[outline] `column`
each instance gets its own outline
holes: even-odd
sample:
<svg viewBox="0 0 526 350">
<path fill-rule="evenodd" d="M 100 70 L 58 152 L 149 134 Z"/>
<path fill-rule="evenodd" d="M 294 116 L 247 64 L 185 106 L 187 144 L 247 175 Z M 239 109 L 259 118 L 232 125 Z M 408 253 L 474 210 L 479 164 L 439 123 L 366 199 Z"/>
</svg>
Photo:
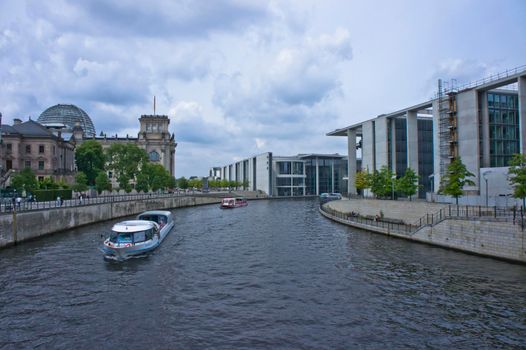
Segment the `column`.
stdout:
<svg viewBox="0 0 526 350">
<path fill-rule="evenodd" d="M 521 76 L 518 80 L 518 104 L 519 114 L 520 136 L 520 146 L 522 154 L 526 154 L 526 76 Z"/>
<path fill-rule="evenodd" d="M 481 112 L 482 141 L 482 162 L 481 167 L 485 168 L 486 167 L 490 167 L 490 140 L 489 117 L 488 104 L 487 91 L 483 91 L 479 93 L 479 99 L 481 107 L 480 114 Z"/>
<path fill-rule="evenodd" d="M 316 164 L 316 172 L 315 170 L 316 178 L 316 195 L 320 195 L 319 190 L 319 165 L 318 158 L 315 158 Z"/>
<path fill-rule="evenodd" d="M 396 153 L 396 120 L 397 119 L 393 118 L 390 121 L 391 130 L 390 128 L 391 139 L 391 147 L 390 145 L 391 151 L 391 171 L 396 174 L 396 160 L 397 162 Z"/>
<path fill-rule="evenodd" d="M 375 143 L 375 152 L 374 156 L 375 162 L 375 169 L 380 170 L 382 166 L 388 166 L 388 144 L 387 140 L 388 132 L 387 119 L 384 115 L 380 117 L 376 118 L 375 123 L 374 135 Z"/>
<path fill-rule="evenodd" d="M 368 171 L 371 173 L 373 173 L 375 169 L 373 153 L 374 151 L 374 147 L 373 143 L 374 139 L 373 134 L 373 126 L 372 121 L 367 121 L 362 124 L 362 171 Z"/>
<path fill-rule="evenodd" d="M 408 167 L 415 171 L 416 174 L 418 174 L 418 166 L 419 162 L 418 157 L 418 130 L 417 111 L 407 111 L 406 118 L 407 140 L 407 167 Z M 403 175 L 402 173 L 397 175 Z"/>
<path fill-rule="evenodd" d="M 437 193 L 440 187 L 441 176 L 440 159 L 440 121 L 439 100 L 435 99 L 432 103 L 433 123 L 433 182 L 433 192 Z"/>
<path fill-rule="evenodd" d="M 356 161 L 356 129 L 347 129 L 348 145 L 348 164 L 347 168 L 348 176 L 348 189 L 347 187 L 349 197 L 357 194 L 356 189 L 355 183 L 356 179 L 356 170 L 357 172 L 356 166 L 357 162 Z"/>
</svg>

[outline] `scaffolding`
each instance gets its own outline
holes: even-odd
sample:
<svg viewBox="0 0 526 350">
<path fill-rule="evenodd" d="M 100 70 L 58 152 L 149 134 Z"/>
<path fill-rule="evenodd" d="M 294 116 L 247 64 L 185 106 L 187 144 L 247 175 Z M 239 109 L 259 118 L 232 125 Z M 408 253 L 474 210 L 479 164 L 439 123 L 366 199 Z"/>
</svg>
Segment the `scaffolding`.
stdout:
<svg viewBox="0 0 526 350">
<path fill-rule="evenodd" d="M 439 136 L 440 140 L 439 144 L 440 148 L 440 174 L 441 176 L 445 175 L 447 167 L 451 162 L 455 158 L 458 156 L 458 141 L 457 118 L 457 110 L 456 91 L 450 90 L 446 93 L 444 91 L 441 80 L 439 80 L 439 91 L 438 95 L 439 105 Z"/>
</svg>

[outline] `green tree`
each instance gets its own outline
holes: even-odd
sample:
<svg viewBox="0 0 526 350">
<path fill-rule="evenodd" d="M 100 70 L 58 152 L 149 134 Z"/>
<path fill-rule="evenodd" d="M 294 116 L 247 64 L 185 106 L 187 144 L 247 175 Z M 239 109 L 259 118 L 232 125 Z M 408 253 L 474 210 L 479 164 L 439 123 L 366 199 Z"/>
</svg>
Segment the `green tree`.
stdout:
<svg viewBox="0 0 526 350">
<path fill-rule="evenodd" d="M 247 190 L 249 187 L 249 182 L 248 180 L 244 180 L 242 183 L 243 190 Z"/>
<path fill-rule="evenodd" d="M 144 165 L 148 163 L 148 156 L 145 150 L 140 148 L 136 145 L 132 144 L 113 144 L 106 150 L 107 166 L 108 169 L 113 171 L 118 180 L 120 187 L 126 190 L 128 187 L 130 180 L 135 178 Z"/>
<path fill-rule="evenodd" d="M 117 181 L 119 185 L 119 189 L 122 190 L 123 190 L 127 193 L 130 193 L 132 189 L 132 187 L 130 183 L 130 179 L 127 175 L 123 174 L 121 174 L 117 177 Z"/>
<path fill-rule="evenodd" d="M 474 186 L 476 184 L 468 177 L 474 177 L 474 174 L 468 171 L 466 167 L 462 162 L 460 157 L 456 157 L 447 167 L 446 174 L 442 178 L 441 188 L 440 192 L 444 194 L 449 195 L 455 197 L 456 201 L 456 205 L 458 205 L 458 199 L 463 193 L 463 187 L 466 185 Z"/>
<path fill-rule="evenodd" d="M 105 190 L 111 191 L 111 184 L 107 175 L 105 171 L 100 171 L 96 177 L 95 180 L 95 186 L 98 193 L 99 194 L 100 194 Z"/>
<path fill-rule="evenodd" d="M 220 187 L 224 188 L 228 188 L 229 186 L 229 181 L 225 179 L 222 179 L 220 182 Z"/>
<path fill-rule="evenodd" d="M 87 190 L 88 189 L 87 182 L 88 181 L 87 178 L 86 174 L 83 172 L 78 172 L 76 176 L 75 177 L 75 183 L 73 187 L 73 191 L 74 190 L 77 192 L 82 192 Z"/>
<path fill-rule="evenodd" d="M 367 171 L 360 171 L 356 173 L 356 175 L 355 186 L 358 191 L 362 191 L 368 188 L 370 188 L 371 184 L 371 174 Z"/>
<path fill-rule="evenodd" d="M 105 163 L 105 156 L 103 151 L 102 146 L 98 141 L 93 140 L 89 140 L 82 143 L 75 151 L 75 159 L 78 170 L 82 172 L 86 175 L 88 184 L 92 185 L 95 183 L 95 179 L 100 171 L 104 169 Z"/>
<path fill-rule="evenodd" d="M 410 198 L 411 201 L 412 196 L 416 194 L 419 185 L 418 184 L 419 177 L 412 168 L 407 168 L 403 176 L 397 180 L 396 185 L 396 190 L 401 193 L 401 194 Z"/>
<path fill-rule="evenodd" d="M 50 177 L 45 177 L 40 181 L 38 182 L 39 188 L 40 189 L 44 190 L 57 189 L 59 188 L 59 185 Z"/>
<path fill-rule="evenodd" d="M 69 189 L 70 187 L 70 185 L 66 183 L 63 179 L 61 179 L 57 182 L 57 186 L 58 184 L 59 188 L 64 189 Z"/>
<path fill-rule="evenodd" d="M 182 189 L 187 189 L 189 185 L 188 182 L 188 180 L 183 176 L 177 180 L 177 186 Z"/>
<path fill-rule="evenodd" d="M 136 179 L 136 183 L 135 188 L 137 192 L 148 192 L 150 188 L 148 181 L 148 176 L 145 172 L 141 171 L 137 176 Z"/>
<path fill-rule="evenodd" d="M 174 176 L 169 176 L 169 179 L 167 179 L 167 185 L 166 187 L 170 189 L 172 189 L 176 187 L 176 180 Z"/>
<path fill-rule="evenodd" d="M 387 198 L 391 197 L 392 191 L 396 183 L 396 179 L 393 179 L 393 172 L 386 166 L 382 166 L 380 170 L 381 171 L 375 170 L 371 177 L 370 186 L 371 191 L 378 197 L 383 198 Z"/>
<path fill-rule="evenodd" d="M 514 154 L 512 158 L 509 163 L 510 166 L 508 174 L 509 174 L 509 181 L 514 190 L 513 197 L 522 199 L 523 207 L 526 207 L 526 154 Z"/>
<path fill-rule="evenodd" d="M 33 171 L 29 168 L 25 168 L 15 175 L 13 177 L 11 181 L 11 186 L 16 189 L 21 194 L 25 189 L 27 193 L 28 192 L 32 192 L 38 189 L 38 183 L 35 175 Z"/>
</svg>

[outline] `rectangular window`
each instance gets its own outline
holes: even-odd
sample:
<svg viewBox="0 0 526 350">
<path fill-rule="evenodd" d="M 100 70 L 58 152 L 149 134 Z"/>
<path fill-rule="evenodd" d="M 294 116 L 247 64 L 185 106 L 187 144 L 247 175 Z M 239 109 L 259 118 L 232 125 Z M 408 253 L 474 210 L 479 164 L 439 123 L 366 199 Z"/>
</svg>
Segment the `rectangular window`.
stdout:
<svg viewBox="0 0 526 350">
<path fill-rule="evenodd" d="M 26 148 L 26 154 L 30 154 L 31 152 L 31 145 L 26 145 L 25 150 Z"/>
<path fill-rule="evenodd" d="M 293 174 L 298 175 L 302 175 L 304 174 L 303 169 L 303 162 L 293 162 Z"/>
<path fill-rule="evenodd" d="M 39 145 L 39 152 L 40 154 L 44 153 L 45 149 L 44 145 Z"/>
<path fill-rule="evenodd" d="M 52 148 L 53 155 L 57 154 L 56 153 L 56 149 L 54 145 Z"/>
<path fill-rule="evenodd" d="M 277 177 L 276 180 L 276 185 L 279 186 L 291 186 L 291 178 L 289 177 Z"/>
<path fill-rule="evenodd" d="M 12 145 L 13 144 L 10 143 L 6 144 L 6 148 L 8 152 L 11 152 L 12 150 Z"/>
<path fill-rule="evenodd" d="M 31 162 L 30 160 L 26 160 L 25 163 L 25 168 L 31 168 Z"/>
<path fill-rule="evenodd" d="M 304 178 L 295 178 L 297 177 L 293 178 L 293 186 L 304 186 L 305 182 L 304 183 Z"/>
<path fill-rule="evenodd" d="M 278 173 L 281 174 L 291 174 L 291 162 L 278 162 Z"/>
<path fill-rule="evenodd" d="M 44 166 L 45 162 L 43 161 L 39 161 L 38 164 L 38 170 L 44 170 Z"/>
<path fill-rule="evenodd" d="M 112 171 L 109 171 L 108 173 L 108 177 L 110 180 L 113 176 L 113 175 Z"/>
</svg>

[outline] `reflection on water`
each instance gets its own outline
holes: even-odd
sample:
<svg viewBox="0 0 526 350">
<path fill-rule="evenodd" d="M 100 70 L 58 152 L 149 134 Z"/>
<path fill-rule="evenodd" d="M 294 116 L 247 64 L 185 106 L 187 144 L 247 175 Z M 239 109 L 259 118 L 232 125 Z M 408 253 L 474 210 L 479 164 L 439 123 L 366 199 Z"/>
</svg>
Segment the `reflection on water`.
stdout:
<svg viewBox="0 0 526 350">
<path fill-rule="evenodd" d="M 0 348 L 183 348 L 311 348 L 315 349 L 354 348 L 522 348 L 525 343 L 526 325 L 526 267 L 427 246 L 348 228 L 329 221 L 318 215 L 316 201 L 252 201 L 248 207 L 227 211 L 211 206 L 175 210 L 176 228 L 156 251 L 147 257 L 120 262 L 104 261 L 98 248 L 102 241 L 101 235 L 114 223 L 109 222 L 73 230 L 0 251 Z"/>
</svg>

